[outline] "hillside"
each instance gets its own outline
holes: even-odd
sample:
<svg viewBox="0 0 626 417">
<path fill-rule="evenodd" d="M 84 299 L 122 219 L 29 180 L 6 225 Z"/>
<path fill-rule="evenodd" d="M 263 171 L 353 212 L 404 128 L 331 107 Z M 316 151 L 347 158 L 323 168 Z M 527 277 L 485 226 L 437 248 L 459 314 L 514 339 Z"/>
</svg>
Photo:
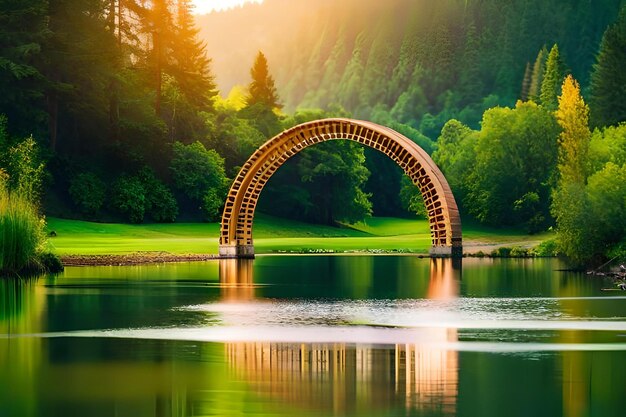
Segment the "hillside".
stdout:
<svg viewBox="0 0 626 417">
<path fill-rule="evenodd" d="M 437 2 L 426 0 L 345 0 L 340 3 L 327 0 L 267 0 L 263 3 L 198 17 L 198 23 L 208 47 L 219 86 L 225 96 L 234 84 L 246 84 L 249 79 L 248 71 L 255 53 L 260 49 L 267 55 L 281 96 L 288 111 L 298 107 L 324 107 L 332 103 L 340 104 L 357 117 L 380 119 L 389 118 L 408 125 L 435 139 L 442 124 L 453 116 L 475 127 L 484 109 L 497 104 L 512 105 L 521 94 L 526 65 L 532 65 L 541 47 L 558 43 L 566 65 L 583 86 L 587 86 L 590 71 L 603 31 L 614 19 L 623 0 L 516 1 L 512 0 L 442 0 Z"/>
</svg>

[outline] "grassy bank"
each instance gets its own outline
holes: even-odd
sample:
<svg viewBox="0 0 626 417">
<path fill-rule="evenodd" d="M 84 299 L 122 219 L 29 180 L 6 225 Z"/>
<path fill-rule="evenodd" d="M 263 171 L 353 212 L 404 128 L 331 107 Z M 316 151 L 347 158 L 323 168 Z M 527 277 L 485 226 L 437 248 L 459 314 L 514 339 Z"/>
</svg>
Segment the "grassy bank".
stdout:
<svg viewBox="0 0 626 417">
<path fill-rule="evenodd" d="M 255 219 L 254 229 L 255 247 L 257 253 L 330 251 L 396 251 L 419 253 L 427 253 L 430 246 L 430 237 L 427 221 L 391 218 L 370 218 L 366 223 L 344 228 L 313 225 L 258 215 Z M 119 224 L 104 224 L 54 218 L 47 218 L 47 230 L 57 235 L 49 239 L 49 248 L 58 255 L 88 255 L 123 254 L 141 251 L 164 251 L 176 254 L 195 254 L 218 253 L 219 223 L 188 223 L 135 225 Z M 529 236 L 520 230 L 509 229 L 503 230 L 467 224 L 463 228 L 464 245 L 468 251 L 489 251 L 496 246 L 531 246 L 551 236 L 547 234 Z"/>
</svg>

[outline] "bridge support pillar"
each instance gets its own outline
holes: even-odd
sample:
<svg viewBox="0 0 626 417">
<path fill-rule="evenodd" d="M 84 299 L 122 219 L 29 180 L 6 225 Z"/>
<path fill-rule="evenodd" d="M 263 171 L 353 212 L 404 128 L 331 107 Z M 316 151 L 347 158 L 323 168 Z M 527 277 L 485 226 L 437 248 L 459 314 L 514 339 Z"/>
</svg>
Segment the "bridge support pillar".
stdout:
<svg viewBox="0 0 626 417">
<path fill-rule="evenodd" d="M 452 246 L 432 246 L 429 253 L 432 258 L 462 258 L 463 254 L 462 246 L 458 245 Z"/>
<path fill-rule="evenodd" d="M 250 245 L 219 245 L 219 254 L 220 258 L 226 258 L 253 259 L 255 256 L 254 251 L 254 247 L 251 243 Z"/>
</svg>

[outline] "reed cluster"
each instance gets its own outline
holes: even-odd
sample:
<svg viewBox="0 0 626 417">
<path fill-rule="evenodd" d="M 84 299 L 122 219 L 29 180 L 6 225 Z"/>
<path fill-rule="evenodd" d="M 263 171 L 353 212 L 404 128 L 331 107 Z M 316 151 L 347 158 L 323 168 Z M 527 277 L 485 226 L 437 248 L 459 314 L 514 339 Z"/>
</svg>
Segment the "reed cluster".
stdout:
<svg viewBox="0 0 626 417">
<path fill-rule="evenodd" d="M 41 259 L 46 243 L 46 238 L 44 230 L 45 222 L 39 215 L 35 205 L 18 194 L 10 192 L 0 186 L 0 272 L 9 273 L 16 273 L 27 270 L 33 271 L 46 269 L 41 263 Z"/>
</svg>

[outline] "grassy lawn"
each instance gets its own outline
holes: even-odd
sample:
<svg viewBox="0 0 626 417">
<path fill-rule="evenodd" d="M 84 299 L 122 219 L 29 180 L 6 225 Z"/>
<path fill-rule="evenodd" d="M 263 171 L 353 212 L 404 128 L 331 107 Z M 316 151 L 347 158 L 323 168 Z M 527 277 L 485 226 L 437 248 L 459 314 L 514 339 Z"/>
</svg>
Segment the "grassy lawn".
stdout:
<svg viewBox="0 0 626 417">
<path fill-rule="evenodd" d="M 264 253 L 321 250 L 348 251 L 397 250 L 407 252 L 426 253 L 431 245 L 427 221 L 414 219 L 384 218 L 372 218 L 363 223 L 342 228 L 314 225 L 270 217 L 259 214 L 255 219 L 254 229 L 255 247 L 257 253 Z M 116 224 L 105 224 L 55 218 L 47 218 L 48 229 L 58 235 L 49 239 L 50 249 L 60 255 L 83 255 L 122 254 L 140 251 L 162 251 L 179 254 L 194 254 L 217 253 L 218 247 L 219 223 L 209 223 L 142 224 L 138 225 Z M 468 224 L 463 229 L 464 245 L 508 244 L 512 246 L 549 238 L 549 234 L 528 236 L 522 230 L 494 229 Z"/>
</svg>

